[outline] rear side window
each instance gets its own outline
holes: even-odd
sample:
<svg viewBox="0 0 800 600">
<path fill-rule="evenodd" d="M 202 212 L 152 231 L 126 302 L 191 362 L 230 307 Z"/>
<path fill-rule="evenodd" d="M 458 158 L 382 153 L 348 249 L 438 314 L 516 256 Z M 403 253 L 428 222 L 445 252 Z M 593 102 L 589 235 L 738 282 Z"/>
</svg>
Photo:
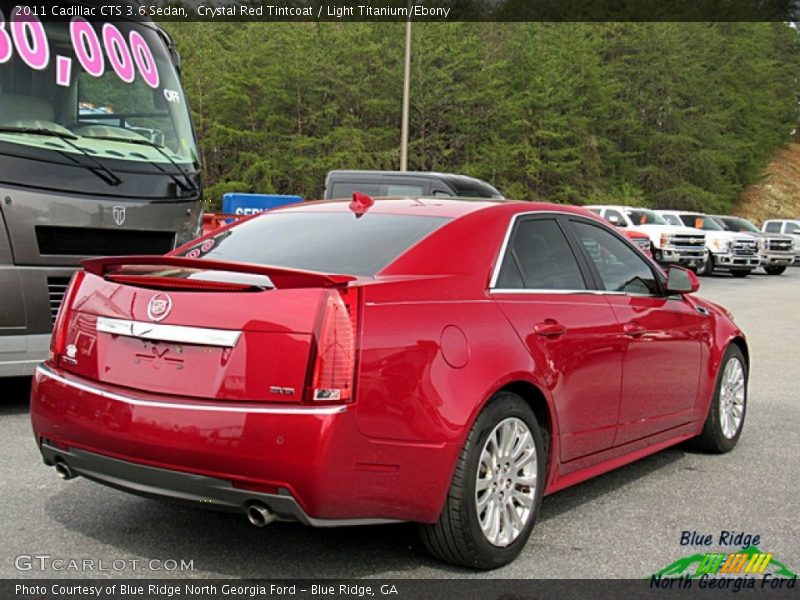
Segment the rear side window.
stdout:
<svg viewBox="0 0 800 600">
<path fill-rule="evenodd" d="M 776 233 L 780 233 L 781 228 L 781 224 L 778 222 L 768 222 L 766 225 L 764 230 L 767 232 Z"/>
<path fill-rule="evenodd" d="M 671 225 L 679 226 L 683 226 L 682 220 L 675 215 L 668 214 L 664 214 L 663 217 L 666 222 Z"/>
<path fill-rule="evenodd" d="M 587 289 L 577 261 L 562 230 L 554 219 L 535 219 L 521 222 L 516 228 L 506 251 L 495 288 L 499 289 L 580 290 Z"/>
<path fill-rule="evenodd" d="M 201 256 L 209 259 L 253 263 L 272 266 L 344 274 L 372 276 L 417 242 L 449 221 L 450 218 L 367 213 L 358 218 L 353 213 L 323 212 L 275 212 L 262 215 L 229 230 L 213 239 L 213 246 Z"/>
<path fill-rule="evenodd" d="M 620 212 L 613 209 L 608 209 L 604 216 L 606 220 L 618 226 L 625 227 L 627 226 L 626 221 L 623 216 Z"/>
<path fill-rule="evenodd" d="M 419 185 L 398 183 L 377 183 L 337 182 L 332 185 L 329 197 L 332 199 L 343 199 L 350 198 L 354 192 L 359 192 L 367 195 L 376 197 L 391 196 L 404 196 L 417 197 L 426 195 L 423 186 Z"/>
</svg>

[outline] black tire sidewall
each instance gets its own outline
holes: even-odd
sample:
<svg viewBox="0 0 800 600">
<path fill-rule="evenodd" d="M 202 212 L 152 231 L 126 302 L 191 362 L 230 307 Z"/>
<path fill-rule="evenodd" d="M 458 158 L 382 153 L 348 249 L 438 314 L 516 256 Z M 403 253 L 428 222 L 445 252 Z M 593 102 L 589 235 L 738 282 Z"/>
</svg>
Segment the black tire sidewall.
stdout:
<svg viewBox="0 0 800 600">
<path fill-rule="evenodd" d="M 465 462 L 466 484 L 460 507 L 460 511 L 464 518 L 469 536 L 473 543 L 473 549 L 480 558 L 482 568 L 492 568 L 501 566 L 516 558 L 527 542 L 539 514 L 545 482 L 547 456 L 543 434 L 536 418 L 531 409 L 523 399 L 513 393 L 499 393 L 484 409 L 476 421 L 469 439 Z M 537 480 L 534 504 L 528 521 L 517 539 L 508 546 L 503 548 L 492 545 L 485 537 L 479 523 L 475 505 L 476 477 L 481 452 L 489 435 L 501 421 L 514 416 L 526 423 L 534 440 L 537 453 Z"/>
<path fill-rule="evenodd" d="M 721 362 L 715 388 L 706 423 L 704 434 L 709 436 L 712 443 L 721 452 L 728 452 L 735 447 L 743 431 L 748 409 L 748 392 L 749 370 L 748 365 L 742 352 L 736 345 L 730 345 L 726 351 Z M 723 434 L 720 419 L 719 409 L 720 409 L 722 381 L 727 364 L 734 357 L 738 359 L 744 372 L 745 382 L 745 399 L 743 409 L 742 420 L 734 437 L 729 439 Z"/>
<path fill-rule="evenodd" d="M 700 275 L 705 276 L 709 276 L 713 275 L 714 267 L 714 260 L 713 255 L 709 254 L 706 262 L 702 266 L 700 270 L 698 271 Z"/>
</svg>

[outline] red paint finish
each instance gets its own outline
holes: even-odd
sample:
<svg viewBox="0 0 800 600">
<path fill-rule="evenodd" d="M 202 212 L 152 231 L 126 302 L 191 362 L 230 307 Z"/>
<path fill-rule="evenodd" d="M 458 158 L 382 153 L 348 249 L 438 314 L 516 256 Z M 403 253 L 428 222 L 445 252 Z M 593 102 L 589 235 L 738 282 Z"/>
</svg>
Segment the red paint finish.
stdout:
<svg viewBox="0 0 800 600">
<path fill-rule="evenodd" d="M 149 264 L 144 258 L 92 261 L 79 284 L 71 290 L 56 335 L 61 341 L 47 365 L 56 378 L 40 370 L 33 383 L 31 415 L 36 438 L 133 462 L 228 480 L 240 490 L 289 490 L 309 516 L 324 519 L 377 518 L 432 522 L 437 519 L 451 481 L 454 466 L 474 420 L 496 391 L 511 386 L 536 405 L 549 434 L 547 494 L 699 434 L 709 405 L 722 354 L 730 343 L 745 344 L 743 335 L 722 308 L 692 296 L 609 294 L 589 280 L 586 290 L 491 290 L 495 267 L 501 263 L 508 233 L 517 214 L 575 215 L 603 225 L 603 220 L 581 209 L 547 204 L 442 200 L 380 200 L 371 205 L 358 222 L 369 223 L 373 215 L 413 215 L 449 218 L 441 227 L 392 259 L 372 277 L 170 257 Z M 147 308 L 155 294 L 169 294 L 171 308 L 158 325 L 241 332 L 234 346 L 146 339 L 97 331 L 98 317 L 154 325 Z M 274 290 L 237 285 L 168 289 L 175 272 L 204 270 L 270 277 Z M 346 201 L 289 206 L 243 222 L 251 224 L 281 213 L 351 212 Z M 339 414 L 265 414 L 261 409 L 316 406 L 343 406 Z M 336 385 L 342 396 L 308 393 L 308 389 Z"/>
</svg>

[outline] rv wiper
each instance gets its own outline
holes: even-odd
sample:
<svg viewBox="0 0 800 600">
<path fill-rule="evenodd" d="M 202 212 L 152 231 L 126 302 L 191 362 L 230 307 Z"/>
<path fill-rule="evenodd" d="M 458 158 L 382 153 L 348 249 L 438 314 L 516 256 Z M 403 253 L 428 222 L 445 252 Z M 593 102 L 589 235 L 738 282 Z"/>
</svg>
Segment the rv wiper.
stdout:
<svg viewBox="0 0 800 600">
<path fill-rule="evenodd" d="M 156 162 L 150 161 L 150 164 L 154 166 L 163 173 L 171 177 L 176 184 L 184 191 L 188 191 L 195 194 L 199 193 L 199 188 L 191 178 L 188 173 L 181 168 L 169 155 L 162 146 L 144 138 L 140 139 L 132 139 L 113 136 L 88 136 L 94 139 L 147 146 L 153 148 L 171 164 L 183 177 L 184 181 L 181 181 L 175 174 L 165 170 Z"/>
<path fill-rule="evenodd" d="M 0 126 L 0 133 L 20 133 L 32 135 L 37 135 L 55 137 L 63 139 L 78 139 L 77 135 L 71 133 L 39 127 L 9 126 Z"/>
<path fill-rule="evenodd" d="M 110 185 L 115 186 L 122 184 L 122 180 L 112 171 L 84 149 L 72 142 L 80 138 L 76 134 L 44 128 L 28 127 L 6 126 L 0 126 L 0 133 L 20 133 L 30 135 L 38 135 L 58 138 L 90 160 L 94 166 L 91 166 L 77 161 L 67 153 L 60 151 L 58 152 L 73 162 L 89 170 Z"/>
</svg>

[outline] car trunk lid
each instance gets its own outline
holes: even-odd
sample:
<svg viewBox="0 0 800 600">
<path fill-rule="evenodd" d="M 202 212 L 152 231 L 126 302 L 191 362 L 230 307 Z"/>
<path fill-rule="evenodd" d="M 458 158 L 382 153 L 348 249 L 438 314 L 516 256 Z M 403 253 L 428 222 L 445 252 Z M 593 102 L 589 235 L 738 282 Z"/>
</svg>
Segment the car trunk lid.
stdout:
<svg viewBox="0 0 800 600">
<path fill-rule="evenodd" d="M 320 313 L 331 293 L 353 300 L 358 292 L 346 288 L 355 277 L 244 264 L 177 257 L 146 257 L 101 258 L 84 261 L 85 275 L 71 297 L 64 324 L 66 331 L 63 352 L 58 354 L 59 366 L 89 379 L 149 392 L 218 400 L 304 402 L 310 364 L 316 353 L 315 333 L 320 323 Z"/>
</svg>

